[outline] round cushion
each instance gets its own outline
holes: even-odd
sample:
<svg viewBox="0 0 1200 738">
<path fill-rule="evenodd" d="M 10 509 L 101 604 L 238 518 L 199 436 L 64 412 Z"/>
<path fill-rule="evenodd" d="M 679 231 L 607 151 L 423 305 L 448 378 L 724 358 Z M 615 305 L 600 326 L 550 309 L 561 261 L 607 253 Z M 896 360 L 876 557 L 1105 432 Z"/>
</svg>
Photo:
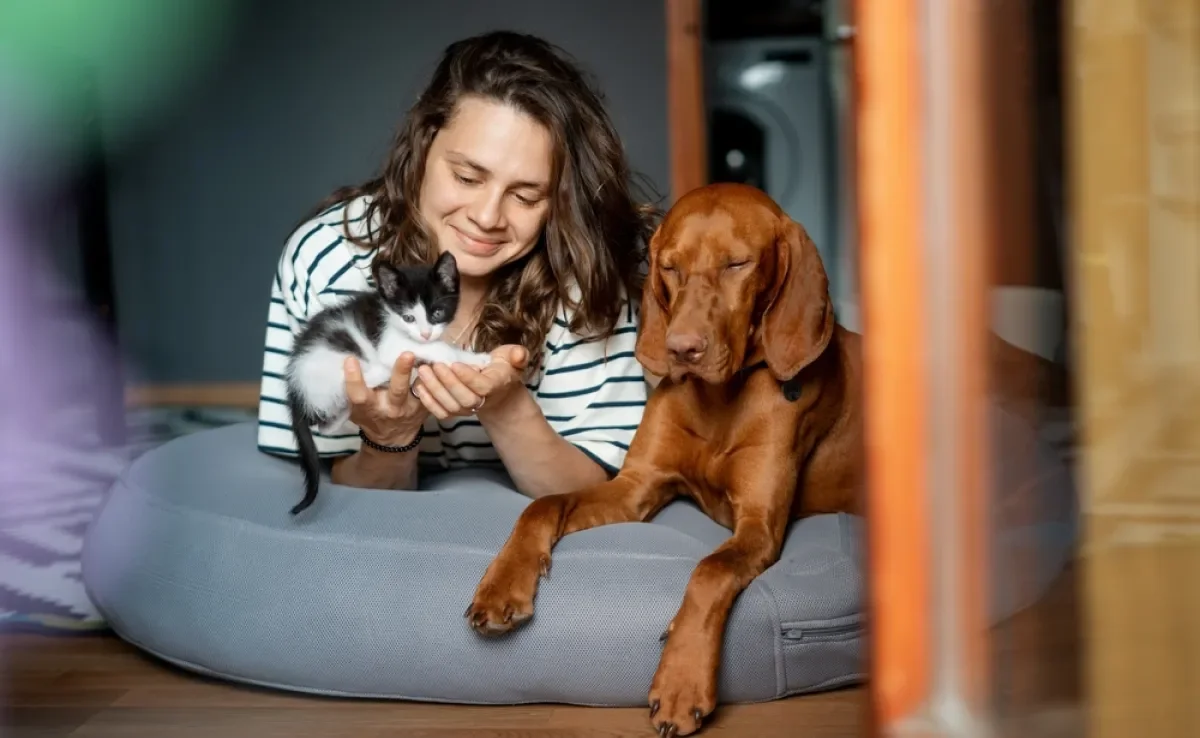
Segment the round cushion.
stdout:
<svg viewBox="0 0 1200 738">
<path fill-rule="evenodd" d="M 257 451 L 254 424 L 239 424 L 180 437 L 141 456 L 118 480 L 86 537 L 82 573 L 90 596 L 116 634 L 145 651 L 197 672 L 258 685 L 331 695 L 498 704 L 558 702 L 592 705 L 643 705 L 662 648 L 658 638 L 677 609 L 694 566 L 731 534 L 686 501 L 675 501 L 648 523 L 613 524 L 565 536 L 555 547 L 552 574 L 540 584 L 534 619 L 515 632 L 494 640 L 476 635 L 462 616 L 482 575 L 528 502 L 498 470 L 464 470 L 425 476 L 420 491 L 355 490 L 325 481 L 315 506 L 296 518 L 287 512 L 302 493 L 298 465 Z M 735 603 L 726 627 L 719 685 L 722 703 L 760 701 L 858 682 L 865 673 L 863 548 L 865 532 L 861 518 L 824 514 L 792 525 L 779 561 L 756 579 Z M 1026 496 L 1046 511 L 1048 501 L 1073 499 L 1067 467 L 1023 421 L 996 408 L 993 413 L 996 467 L 991 615 L 996 622 L 1040 598 L 1069 557 L 1075 537 L 1070 503 L 1037 520 L 1009 514 Z"/>
<path fill-rule="evenodd" d="M 567 535 L 555 548 L 552 574 L 540 584 L 534 619 L 512 634 L 495 639 L 478 636 L 462 617 L 480 578 L 530 500 L 514 491 L 505 474 L 467 469 L 427 476 L 420 492 L 353 489 L 325 482 L 315 505 L 298 517 L 287 512 L 302 493 L 302 480 L 296 464 L 257 451 L 254 424 L 240 424 L 183 436 L 145 454 L 118 479 L 86 538 L 82 572 L 91 598 L 120 638 L 184 668 L 246 683 L 331 695 L 498 704 L 560 702 L 592 705 L 643 705 L 661 651 L 660 636 L 677 609 L 694 566 L 731 534 L 684 500 L 668 505 L 652 522 L 611 525 Z M 758 701 L 851 683 L 864 677 L 862 521 L 849 515 L 826 515 L 794 524 L 779 562 L 755 581 L 737 601 L 728 622 L 719 684 L 724 702 Z"/>
</svg>

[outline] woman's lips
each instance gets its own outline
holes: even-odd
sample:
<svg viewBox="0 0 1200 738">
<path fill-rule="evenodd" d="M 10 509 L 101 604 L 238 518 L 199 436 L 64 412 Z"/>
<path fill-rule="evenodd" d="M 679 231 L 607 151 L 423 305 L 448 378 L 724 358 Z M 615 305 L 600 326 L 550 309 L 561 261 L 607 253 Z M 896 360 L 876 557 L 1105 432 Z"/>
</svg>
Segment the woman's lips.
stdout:
<svg viewBox="0 0 1200 738">
<path fill-rule="evenodd" d="M 452 227 L 466 251 L 473 255 L 483 257 L 490 256 L 496 253 L 503 245 L 503 241 L 476 238 L 453 226 Z"/>
</svg>

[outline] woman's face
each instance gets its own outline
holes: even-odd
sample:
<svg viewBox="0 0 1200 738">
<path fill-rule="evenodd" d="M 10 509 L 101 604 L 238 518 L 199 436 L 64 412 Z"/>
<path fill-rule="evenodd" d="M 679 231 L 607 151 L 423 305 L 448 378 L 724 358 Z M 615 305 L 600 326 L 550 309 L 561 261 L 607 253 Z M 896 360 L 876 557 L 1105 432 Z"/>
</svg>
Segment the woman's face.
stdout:
<svg viewBox="0 0 1200 738">
<path fill-rule="evenodd" d="M 552 169 L 552 142 L 550 132 L 529 116 L 512 107 L 476 97 L 461 99 L 455 115 L 436 135 L 428 152 L 420 196 L 420 213 L 437 240 L 440 251 L 453 253 L 464 282 L 479 281 L 504 265 L 524 256 L 536 245 L 549 212 Z"/>
</svg>

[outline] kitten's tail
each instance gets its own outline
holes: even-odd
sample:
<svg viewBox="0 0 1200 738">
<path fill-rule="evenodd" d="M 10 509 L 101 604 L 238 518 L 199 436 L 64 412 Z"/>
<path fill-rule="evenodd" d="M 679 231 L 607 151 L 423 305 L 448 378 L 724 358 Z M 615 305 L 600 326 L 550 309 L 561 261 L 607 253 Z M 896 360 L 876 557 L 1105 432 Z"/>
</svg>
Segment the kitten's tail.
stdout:
<svg viewBox="0 0 1200 738">
<path fill-rule="evenodd" d="M 293 389 L 289 388 L 287 394 L 293 432 L 296 438 L 299 451 L 300 464 L 304 475 L 305 489 L 304 498 L 291 509 L 291 514 L 295 515 L 306 509 L 314 502 L 317 495 L 320 478 L 320 460 L 310 426 L 318 420 L 309 416 L 305 405 L 299 396 Z"/>
</svg>

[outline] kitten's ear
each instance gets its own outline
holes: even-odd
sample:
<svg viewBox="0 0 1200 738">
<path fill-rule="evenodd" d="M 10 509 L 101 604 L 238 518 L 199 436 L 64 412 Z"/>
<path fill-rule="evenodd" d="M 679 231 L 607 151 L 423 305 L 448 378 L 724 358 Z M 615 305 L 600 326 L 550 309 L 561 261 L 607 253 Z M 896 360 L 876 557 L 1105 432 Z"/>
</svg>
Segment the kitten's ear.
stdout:
<svg viewBox="0 0 1200 738">
<path fill-rule="evenodd" d="M 394 300 L 407 285 L 407 280 L 404 274 L 392 264 L 384 262 L 379 264 L 377 268 L 378 286 L 380 292 L 387 300 Z"/>
<path fill-rule="evenodd" d="M 459 289 L 459 274 L 455 258 L 451 252 L 447 251 L 441 254 L 435 263 L 433 270 L 434 275 L 437 282 L 446 292 L 457 292 Z"/>
</svg>

